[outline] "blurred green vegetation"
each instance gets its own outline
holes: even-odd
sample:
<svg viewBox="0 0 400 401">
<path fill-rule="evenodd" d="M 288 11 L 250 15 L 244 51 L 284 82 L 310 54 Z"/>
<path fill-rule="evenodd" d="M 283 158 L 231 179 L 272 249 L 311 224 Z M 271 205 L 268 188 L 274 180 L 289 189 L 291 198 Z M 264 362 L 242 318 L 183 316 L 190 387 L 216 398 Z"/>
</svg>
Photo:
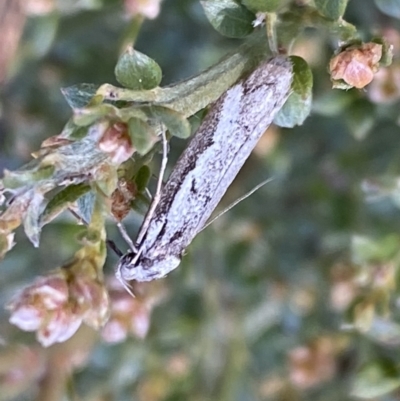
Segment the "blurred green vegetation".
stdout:
<svg viewBox="0 0 400 401">
<path fill-rule="evenodd" d="M 0 307 L 0 400 L 138 400 L 142 401 L 217 400 L 257 401 L 262 400 L 346 400 L 358 396 L 389 401 L 400 399 L 400 352 L 399 291 L 400 243 L 399 178 L 400 172 L 398 98 L 371 100 L 372 85 L 365 90 L 332 91 L 327 67 L 337 45 L 328 34 L 309 29 L 299 37 L 292 51 L 306 59 L 314 73 L 314 100 L 312 113 L 302 126 L 292 129 L 270 128 L 224 198 L 222 208 L 269 176 L 274 180 L 234 208 L 199 235 L 188 250 L 179 268 L 158 284 L 148 283 L 148 290 L 158 302 L 152 313 L 138 315 L 139 325 L 151 325 L 146 337 L 130 336 L 118 344 L 106 344 L 95 331 L 84 326 L 69 342 L 44 349 L 39 346 L 32 333 L 23 333 L 8 322 L 9 312 Z M 72 113 L 59 88 L 79 83 L 117 84 L 114 75 L 115 63 L 137 27 L 138 18 L 129 16 L 121 0 L 54 1 L 31 0 L 21 39 L 0 91 L 0 167 L 12 170 L 31 160 L 31 155 L 47 137 L 59 134 Z M 162 85 L 170 84 L 205 69 L 230 50 L 237 48 L 242 41 L 224 38 L 211 27 L 198 0 L 164 0 L 158 18 L 143 21 L 134 47 L 156 60 L 163 69 Z M 18 228 L 14 247 L 0 264 L 0 304 L 4 306 L 19 289 L 66 262 L 80 247 L 77 236 L 83 229 L 66 213 L 44 228 L 39 248 L 35 249 Z M 380 10 L 384 1 L 351 0 L 345 12 L 345 20 L 355 25 L 365 42 L 375 34 L 386 35 L 400 55 L 400 22 Z M 171 143 L 170 169 L 187 142 L 174 138 Z M 132 213 L 125 221 L 131 236 L 137 231 L 142 216 Z M 107 236 L 125 248 L 113 221 L 107 225 Z M 104 273 L 111 276 L 118 258 L 109 252 Z M 395 56 L 392 81 L 397 78 L 398 61 Z M 51 4 L 41 13 L 34 5 Z M 156 173 L 157 160 L 151 165 Z"/>
</svg>

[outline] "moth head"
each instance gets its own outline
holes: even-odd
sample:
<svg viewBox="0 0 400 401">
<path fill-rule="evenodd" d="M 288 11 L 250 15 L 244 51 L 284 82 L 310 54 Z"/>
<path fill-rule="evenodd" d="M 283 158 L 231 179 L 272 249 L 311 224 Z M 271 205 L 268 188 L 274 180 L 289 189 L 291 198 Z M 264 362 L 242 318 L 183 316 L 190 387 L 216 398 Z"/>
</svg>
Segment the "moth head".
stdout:
<svg viewBox="0 0 400 401">
<path fill-rule="evenodd" d="M 127 291 L 129 293 L 134 297 L 136 297 L 135 296 L 132 291 L 131 287 L 129 283 L 129 279 L 125 279 L 126 273 L 125 271 L 131 262 L 136 258 L 136 254 L 132 252 L 128 252 L 120 258 L 118 265 L 117 265 L 115 273 L 116 277 Z"/>
<path fill-rule="evenodd" d="M 122 284 L 126 287 L 129 281 L 134 280 L 141 282 L 146 281 L 150 281 L 161 278 L 165 276 L 179 265 L 181 258 L 174 255 L 160 255 L 150 258 L 140 255 L 139 258 L 135 252 L 128 252 L 120 258 L 116 270 L 116 276 Z"/>
</svg>

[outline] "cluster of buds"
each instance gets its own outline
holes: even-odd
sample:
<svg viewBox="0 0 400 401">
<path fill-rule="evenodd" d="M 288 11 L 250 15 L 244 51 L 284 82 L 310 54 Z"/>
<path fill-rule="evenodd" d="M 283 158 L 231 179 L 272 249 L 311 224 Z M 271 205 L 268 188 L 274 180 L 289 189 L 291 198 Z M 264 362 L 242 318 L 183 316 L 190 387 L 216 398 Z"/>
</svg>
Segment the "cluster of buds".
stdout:
<svg viewBox="0 0 400 401">
<path fill-rule="evenodd" d="M 36 335 L 39 342 L 46 347 L 58 342 L 63 342 L 70 338 L 78 329 L 83 322 L 96 329 L 100 328 L 108 320 L 109 301 L 107 292 L 103 284 L 97 277 L 93 268 L 92 275 L 86 265 L 79 273 L 76 269 L 61 268 L 46 277 L 39 277 L 29 286 L 24 289 L 8 304 L 8 308 L 11 312 L 10 322 L 25 331 L 36 331 Z"/>
<path fill-rule="evenodd" d="M 124 341 L 130 335 L 140 338 L 145 338 L 149 329 L 152 310 L 165 296 L 165 292 L 160 281 L 148 283 L 141 283 L 135 282 L 132 287 L 132 291 L 135 297 L 128 293 L 119 280 L 112 276 L 107 281 L 107 285 L 110 297 L 110 317 L 107 323 L 102 330 L 102 337 L 106 342 L 115 343 Z"/>
</svg>

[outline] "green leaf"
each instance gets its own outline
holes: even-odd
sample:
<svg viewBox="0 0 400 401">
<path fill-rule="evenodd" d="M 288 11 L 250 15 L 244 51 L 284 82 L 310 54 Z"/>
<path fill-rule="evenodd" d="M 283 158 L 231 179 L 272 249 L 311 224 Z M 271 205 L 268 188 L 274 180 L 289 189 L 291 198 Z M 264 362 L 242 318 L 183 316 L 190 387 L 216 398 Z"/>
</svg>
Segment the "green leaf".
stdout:
<svg viewBox="0 0 400 401">
<path fill-rule="evenodd" d="M 119 109 L 110 104 L 102 104 L 95 106 L 91 106 L 79 109 L 75 109 L 73 117 L 73 121 L 77 126 L 84 127 L 88 126 L 100 119 L 106 117 L 110 118 L 114 118 L 119 116 Z"/>
<path fill-rule="evenodd" d="M 94 191 L 90 191 L 88 192 L 87 192 L 77 199 L 78 215 L 86 222 L 91 222 L 94 208 L 95 207 L 96 199 L 96 195 Z"/>
<path fill-rule="evenodd" d="M 305 60 L 297 56 L 290 56 L 293 66 L 293 79 L 291 88 L 292 92 L 284 105 L 275 118 L 274 123 L 279 126 L 284 127 L 291 128 L 297 125 L 301 125 L 310 113 L 312 104 L 312 94 L 313 78 L 311 70 Z"/>
<path fill-rule="evenodd" d="M 318 11 L 325 17 L 331 20 L 336 20 L 342 17 L 345 11 L 347 6 L 348 0 L 314 0 L 315 5 Z"/>
<path fill-rule="evenodd" d="M 275 12 L 283 2 L 283 0 L 243 0 L 242 3 L 249 9 L 254 12 Z"/>
<path fill-rule="evenodd" d="M 35 191 L 30 203 L 25 213 L 23 224 L 25 233 L 28 238 L 35 247 L 39 246 L 40 235 L 41 231 L 40 217 L 43 211 L 46 206 L 46 201 L 42 193 Z"/>
<path fill-rule="evenodd" d="M 128 128 L 129 134 L 132 140 L 132 144 L 140 155 L 146 155 L 154 145 L 157 142 L 158 138 L 153 128 L 146 122 L 138 118 L 133 117 L 128 122 Z"/>
<path fill-rule="evenodd" d="M 126 51 L 119 59 L 115 69 L 115 75 L 118 82 L 125 87 L 134 90 L 145 90 L 154 88 L 160 84 L 162 77 L 162 72 L 160 66 L 152 59 L 146 55 L 140 52 L 135 50 L 130 46 Z"/>
<path fill-rule="evenodd" d="M 369 399 L 379 397 L 392 391 L 399 387 L 400 387 L 400 372 L 391 360 L 378 360 L 370 363 L 364 366 L 357 374 L 352 384 L 351 395 L 358 398 Z"/>
<path fill-rule="evenodd" d="M 253 27 L 252 23 L 255 19 L 255 15 L 244 6 L 232 0 L 203 0 L 201 4 L 205 12 L 207 18 L 213 27 L 222 35 L 233 38 L 242 38 L 253 32 Z"/>
<path fill-rule="evenodd" d="M 72 109 L 81 108 L 85 107 L 92 99 L 95 95 L 99 85 L 89 84 L 78 84 L 72 86 L 60 89 L 61 91 L 67 101 L 69 105 Z"/>
<path fill-rule="evenodd" d="M 151 177 L 151 172 L 150 168 L 146 165 L 142 165 L 144 166 L 141 166 L 137 173 L 135 177 L 135 182 L 138 192 L 142 192 L 146 189 L 148 184 Z"/>
<path fill-rule="evenodd" d="M 57 193 L 48 203 L 44 211 L 41 216 L 40 221 L 42 226 L 46 224 L 52 220 L 56 217 L 67 208 L 74 202 L 79 198 L 90 190 L 90 186 L 82 183 L 80 184 L 71 185 Z"/>
<path fill-rule="evenodd" d="M 376 5 L 382 13 L 383 13 L 391 17 L 392 17 L 400 19 L 400 2 L 397 0 L 375 0 Z"/>
<path fill-rule="evenodd" d="M 52 165 L 40 166 L 40 164 L 37 168 L 31 169 L 12 171 L 4 170 L 4 177 L 2 183 L 5 188 L 14 189 L 18 188 L 25 185 L 31 185 L 36 182 L 50 178 L 53 174 L 56 168 Z"/>
<path fill-rule="evenodd" d="M 166 107 L 160 106 L 149 106 L 139 108 L 152 120 L 156 122 L 164 124 L 169 131 L 171 135 L 180 138 L 185 139 L 189 137 L 191 132 L 190 124 L 187 119 L 184 115 L 172 109 Z"/>
</svg>

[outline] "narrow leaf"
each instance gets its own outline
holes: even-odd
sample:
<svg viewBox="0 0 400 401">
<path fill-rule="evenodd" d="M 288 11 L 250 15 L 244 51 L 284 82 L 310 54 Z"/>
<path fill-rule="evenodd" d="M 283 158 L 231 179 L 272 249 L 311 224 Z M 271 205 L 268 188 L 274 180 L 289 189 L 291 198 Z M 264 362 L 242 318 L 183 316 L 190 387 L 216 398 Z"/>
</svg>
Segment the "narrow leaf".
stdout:
<svg viewBox="0 0 400 401">
<path fill-rule="evenodd" d="M 42 215 L 41 214 L 40 222 L 42 226 L 46 224 L 52 220 L 56 217 L 67 208 L 74 202 L 79 198 L 90 190 L 90 186 L 82 183 L 83 184 L 71 185 L 57 193 L 48 203 Z"/>
<path fill-rule="evenodd" d="M 47 165 L 45 166 L 39 166 L 36 168 L 29 170 L 10 171 L 6 170 L 4 172 L 4 177 L 2 183 L 5 188 L 14 189 L 18 188 L 25 185 L 30 185 L 34 183 L 51 177 L 55 170 L 55 167 L 51 165 Z"/>
</svg>

